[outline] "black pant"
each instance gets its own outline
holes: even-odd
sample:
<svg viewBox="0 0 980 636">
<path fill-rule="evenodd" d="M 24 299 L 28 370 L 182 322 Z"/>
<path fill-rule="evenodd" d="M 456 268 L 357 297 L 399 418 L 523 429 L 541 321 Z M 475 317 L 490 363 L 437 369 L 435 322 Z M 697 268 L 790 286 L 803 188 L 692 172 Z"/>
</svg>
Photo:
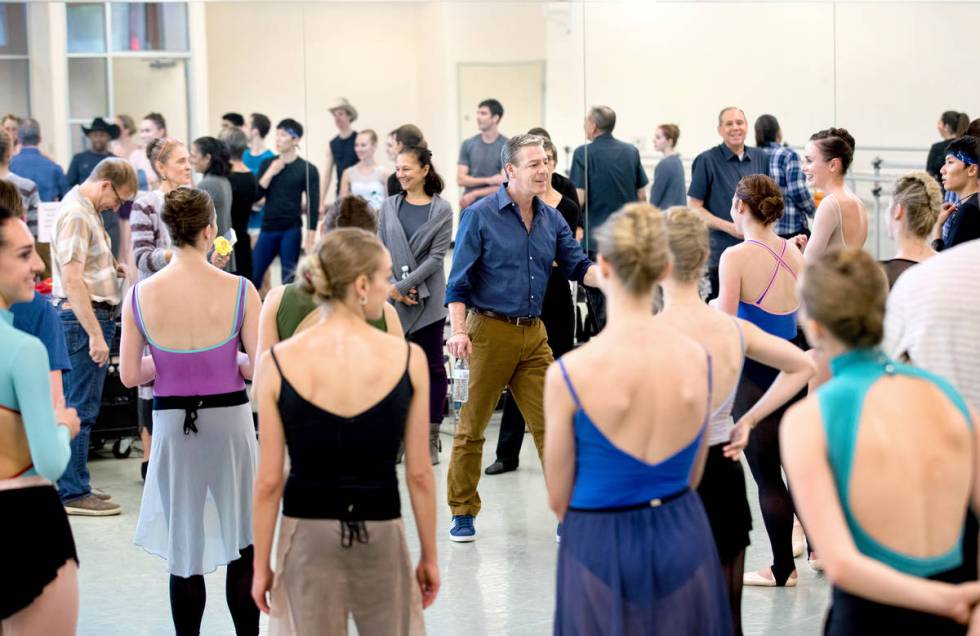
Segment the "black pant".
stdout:
<svg viewBox="0 0 980 636">
<path fill-rule="evenodd" d="M 574 341 L 575 321 L 574 309 L 568 283 L 561 275 L 554 271 L 550 278 L 543 304 L 541 317 L 548 336 L 548 340 L 553 356 L 557 359 L 573 348 Z M 513 398 L 508 394 L 504 406 L 496 452 L 497 460 L 509 468 L 518 466 L 525 429 L 525 422 Z"/>
<path fill-rule="evenodd" d="M 597 331 L 601 331 L 604 327 L 606 323 L 606 301 L 603 293 L 599 289 L 585 286 L 585 290 L 589 311 L 593 314 Z M 597 252 L 589 250 L 588 254 L 589 258 L 593 263 L 597 262 Z"/>
</svg>

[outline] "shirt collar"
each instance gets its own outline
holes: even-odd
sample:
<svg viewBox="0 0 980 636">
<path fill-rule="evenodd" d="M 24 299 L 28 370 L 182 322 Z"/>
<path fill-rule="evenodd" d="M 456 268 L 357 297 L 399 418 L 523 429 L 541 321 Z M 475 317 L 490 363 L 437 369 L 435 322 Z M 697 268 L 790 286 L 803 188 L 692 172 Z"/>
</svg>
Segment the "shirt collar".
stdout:
<svg viewBox="0 0 980 636">
<path fill-rule="evenodd" d="M 74 186 L 65 196 L 66 200 L 70 198 L 75 200 L 74 201 L 79 205 L 83 207 L 85 211 L 93 214 L 97 214 L 94 204 L 86 197 L 82 195 L 79 189 L 80 186 Z"/>
<path fill-rule="evenodd" d="M 41 152 L 37 146 L 22 146 L 18 154 L 26 153 L 38 155 Z"/>
<path fill-rule="evenodd" d="M 498 211 L 502 212 L 507 209 L 512 205 L 517 206 L 507 191 L 506 182 L 501 185 L 496 194 Z M 543 204 L 537 196 L 532 197 L 532 207 L 535 214 L 539 212 Z"/>
<path fill-rule="evenodd" d="M 723 159 L 727 161 L 731 160 L 733 157 L 743 162 L 751 159 L 750 153 L 750 149 L 747 145 L 743 147 L 743 154 L 741 159 L 738 159 L 737 155 L 730 150 L 726 144 L 722 143 L 719 146 L 723 155 Z"/>
<path fill-rule="evenodd" d="M 7 309 L 0 309 L 0 320 L 12 326 L 14 317 L 12 312 Z"/>
<path fill-rule="evenodd" d="M 783 146 L 775 141 L 771 141 L 766 143 L 765 148 L 780 148 Z"/>
</svg>

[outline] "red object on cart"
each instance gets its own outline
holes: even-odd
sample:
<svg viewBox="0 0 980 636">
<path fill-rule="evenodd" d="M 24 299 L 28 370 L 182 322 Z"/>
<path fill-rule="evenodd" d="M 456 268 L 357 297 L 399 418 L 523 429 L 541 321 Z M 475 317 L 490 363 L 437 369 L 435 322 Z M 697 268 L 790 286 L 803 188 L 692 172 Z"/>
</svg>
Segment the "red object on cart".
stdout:
<svg viewBox="0 0 980 636">
<path fill-rule="evenodd" d="M 49 277 L 38 282 L 35 287 L 36 291 L 44 295 L 51 295 L 53 288 L 53 280 Z"/>
</svg>

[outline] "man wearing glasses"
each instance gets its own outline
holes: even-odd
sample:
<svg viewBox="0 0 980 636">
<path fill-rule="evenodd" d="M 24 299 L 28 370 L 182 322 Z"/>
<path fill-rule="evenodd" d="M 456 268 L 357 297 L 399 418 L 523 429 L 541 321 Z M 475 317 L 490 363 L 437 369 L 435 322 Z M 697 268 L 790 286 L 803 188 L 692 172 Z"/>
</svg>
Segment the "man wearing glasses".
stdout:
<svg viewBox="0 0 980 636">
<path fill-rule="evenodd" d="M 107 158 L 96 165 L 87 180 L 71 189 L 64 197 L 56 218 L 51 241 L 51 262 L 53 274 L 53 295 L 56 299 L 70 355 L 71 369 L 64 376 L 64 392 L 67 405 L 77 410 L 81 423 L 80 433 L 71 441 L 72 458 L 57 485 L 67 514 L 91 516 L 118 515 L 121 511 L 120 506 L 108 500 L 109 496 L 90 487 L 87 463 L 90 433 L 99 413 L 109 354 L 109 346 L 114 337 L 122 294 L 120 282 L 125 276 L 125 266 L 115 260 L 101 213 L 117 214 L 121 206 L 135 197 L 138 189 L 137 175 L 131 165 L 122 158 Z"/>
</svg>

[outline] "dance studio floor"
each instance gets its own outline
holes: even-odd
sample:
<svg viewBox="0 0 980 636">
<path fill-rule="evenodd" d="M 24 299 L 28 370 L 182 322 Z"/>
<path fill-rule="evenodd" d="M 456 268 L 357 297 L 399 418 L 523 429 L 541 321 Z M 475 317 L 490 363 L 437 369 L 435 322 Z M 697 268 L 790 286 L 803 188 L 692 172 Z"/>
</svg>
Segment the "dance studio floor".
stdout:
<svg viewBox="0 0 980 636">
<path fill-rule="evenodd" d="M 449 511 L 445 504 L 445 479 L 451 443 L 448 422 L 444 427 L 442 463 L 435 467 L 438 505 L 437 541 L 443 586 L 436 602 L 425 614 L 429 635 L 542 635 L 551 633 L 556 555 L 555 519 L 547 506 L 543 477 L 530 436 L 526 436 L 519 471 L 481 479 L 480 490 L 484 508 L 477 520 L 478 541 L 466 545 L 448 542 Z M 79 635 L 88 636 L 167 636 L 173 634 L 169 604 L 166 563 L 132 544 L 142 487 L 139 477 L 139 459 L 116 460 L 106 451 L 90 462 L 93 485 L 106 489 L 123 508 L 122 516 L 103 518 L 70 517 L 81 562 Z M 804 559 L 797 559 L 801 579 L 797 588 L 775 589 L 746 588 L 743 600 L 743 626 L 746 635 L 819 635 L 830 592 L 826 581 L 808 568 Z M 224 570 L 220 569 L 206 578 L 209 596 L 202 628 L 203 635 L 234 635 L 224 598 Z M 770 555 L 753 482 L 745 466 L 754 526 L 746 567 L 751 571 L 769 563 Z M 402 487 L 402 504 L 410 548 L 417 555 L 417 543 L 408 495 Z M 488 430 L 484 465 L 492 463 L 497 431 L 497 416 Z M 267 620 L 263 617 L 262 633 L 267 633 Z"/>
</svg>

